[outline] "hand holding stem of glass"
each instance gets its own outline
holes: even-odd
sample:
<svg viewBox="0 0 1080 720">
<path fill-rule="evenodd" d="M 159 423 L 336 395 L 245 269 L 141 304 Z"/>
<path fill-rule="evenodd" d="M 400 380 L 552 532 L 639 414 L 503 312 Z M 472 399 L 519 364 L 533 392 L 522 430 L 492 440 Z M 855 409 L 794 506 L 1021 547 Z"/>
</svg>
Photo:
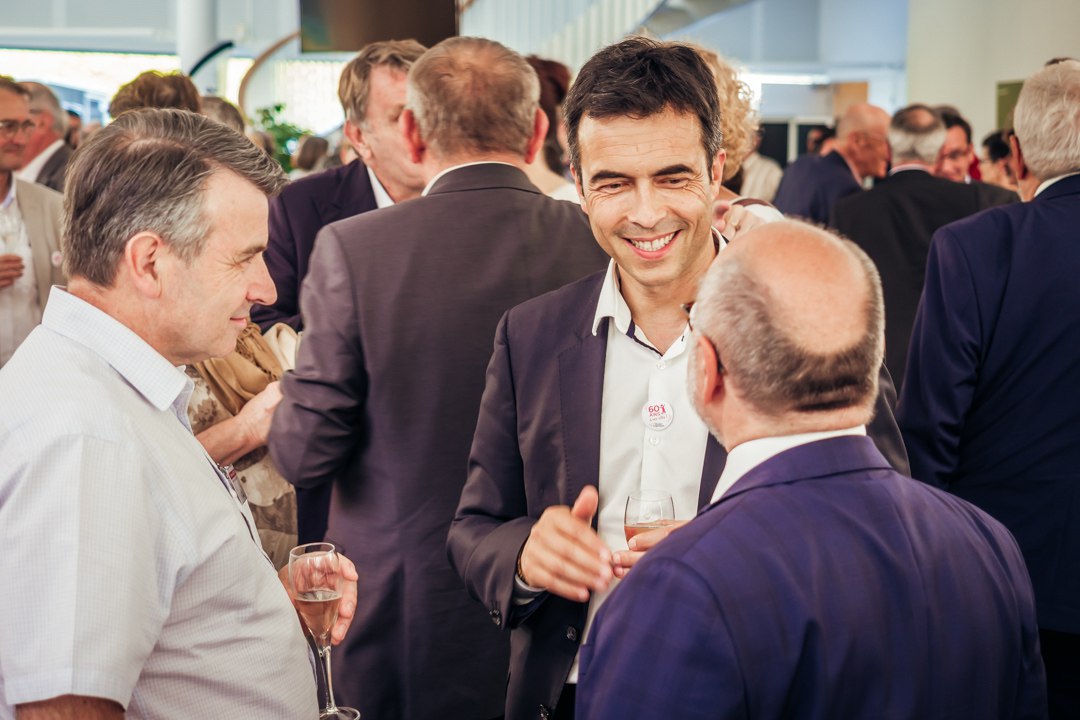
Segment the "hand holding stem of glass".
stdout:
<svg viewBox="0 0 1080 720">
<path fill-rule="evenodd" d="M 330 633 L 337 620 L 344 581 L 340 572 L 340 559 L 333 544 L 326 543 L 311 543 L 295 547 L 290 552 L 288 571 L 290 587 L 297 609 L 304 624 L 315 641 L 324 670 L 327 692 L 326 706 L 319 716 L 324 719 L 358 720 L 360 714 L 352 708 L 337 707 L 334 699 L 331 678 L 330 651 Z"/>
<path fill-rule="evenodd" d="M 663 527 L 672 523 L 675 519 L 674 515 L 673 500 L 670 494 L 660 491 L 642 490 L 631 494 L 627 498 L 624 514 L 624 531 L 627 541 L 639 534 Z"/>
</svg>

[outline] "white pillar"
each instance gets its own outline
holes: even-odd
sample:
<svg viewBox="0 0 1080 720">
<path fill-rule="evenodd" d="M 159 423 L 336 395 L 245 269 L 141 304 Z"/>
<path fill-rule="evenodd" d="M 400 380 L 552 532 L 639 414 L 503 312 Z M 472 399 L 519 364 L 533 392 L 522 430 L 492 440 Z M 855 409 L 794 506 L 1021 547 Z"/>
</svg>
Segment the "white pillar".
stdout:
<svg viewBox="0 0 1080 720">
<path fill-rule="evenodd" d="M 196 62 L 217 43 L 216 20 L 216 0 L 176 0 L 177 21 L 176 48 L 181 70 L 188 74 Z M 203 72 L 212 70 L 214 63 L 209 63 L 198 75 L 206 78 L 208 82 L 201 82 L 198 76 L 192 78 L 201 91 L 205 92 L 208 85 L 216 85 L 215 77 L 212 72 Z"/>
</svg>

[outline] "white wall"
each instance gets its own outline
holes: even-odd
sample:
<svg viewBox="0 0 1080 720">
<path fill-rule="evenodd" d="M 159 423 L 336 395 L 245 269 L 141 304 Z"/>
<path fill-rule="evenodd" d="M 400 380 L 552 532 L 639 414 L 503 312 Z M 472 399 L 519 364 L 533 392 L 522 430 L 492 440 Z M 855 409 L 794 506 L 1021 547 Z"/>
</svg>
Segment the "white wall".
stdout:
<svg viewBox="0 0 1080 720">
<path fill-rule="evenodd" d="M 908 65 L 908 97 L 911 102 L 946 103 L 956 105 L 971 123 L 976 144 L 995 127 L 996 82 L 1021 80 L 1037 71 L 1049 58 L 1060 56 L 1080 57 L 1080 0 L 909 0 Z"/>
</svg>

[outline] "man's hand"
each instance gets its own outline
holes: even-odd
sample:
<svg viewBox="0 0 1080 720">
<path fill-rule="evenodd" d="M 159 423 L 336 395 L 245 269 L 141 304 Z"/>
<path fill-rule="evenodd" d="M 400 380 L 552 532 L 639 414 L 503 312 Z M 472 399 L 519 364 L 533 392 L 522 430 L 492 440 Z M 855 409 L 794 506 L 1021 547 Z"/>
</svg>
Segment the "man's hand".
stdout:
<svg viewBox="0 0 1080 720">
<path fill-rule="evenodd" d="M 615 576 L 621 579 L 625 577 L 631 568 L 644 556 L 645 552 L 655 546 L 675 530 L 684 525 L 688 521 L 672 521 L 665 523 L 664 527 L 648 531 L 635 536 L 629 540 L 628 545 L 631 550 L 613 553 L 613 571 Z"/>
<path fill-rule="evenodd" d="M 236 416 L 242 427 L 251 447 L 256 448 L 266 444 L 267 439 L 274 411 L 283 397 L 279 381 L 270 383 L 261 391 L 247 402 Z"/>
<path fill-rule="evenodd" d="M 733 241 L 755 227 L 766 224 L 768 221 L 761 217 L 750 212 L 743 205 L 734 205 L 727 201 L 721 200 L 714 203 L 714 213 L 713 226 L 729 241 Z"/>
<path fill-rule="evenodd" d="M 547 508 L 533 527 L 520 555 L 520 567 L 525 583 L 571 600 L 585 602 L 593 591 L 604 591 L 612 581 L 611 553 L 591 527 L 591 521 L 598 508 L 598 494 L 595 487 L 586 485 L 572 507 L 558 506 Z"/>
<path fill-rule="evenodd" d="M 343 581 L 341 585 L 342 596 L 339 608 L 338 620 L 331 631 L 331 645 L 338 645 L 344 638 L 354 618 L 356 609 L 358 593 L 357 588 L 358 574 L 354 564 L 350 559 L 339 553 L 340 571 Z M 278 571 L 278 576 L 295 607 L 296 603 L 289 582 L 287 564 Z"/>
<path fill-rule="evenodd" d="M 0 289 L 10 286 L 23 274 L 25 267 L 22 259 L 19 255 L 11 254 L 2 254 L 0 257 Z"/>
</svg>

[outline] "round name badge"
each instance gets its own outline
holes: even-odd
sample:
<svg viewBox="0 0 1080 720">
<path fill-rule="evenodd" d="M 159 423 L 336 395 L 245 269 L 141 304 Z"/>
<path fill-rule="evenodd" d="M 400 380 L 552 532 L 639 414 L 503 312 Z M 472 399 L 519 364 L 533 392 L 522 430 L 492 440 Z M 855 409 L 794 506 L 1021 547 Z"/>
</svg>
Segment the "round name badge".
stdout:
<svg viewBox="0 0 1080 720">
<path fill-rule="evenodd" d="M 663 401 L 649 401 L 644 406 L 641 413 L 642 419 L 646 427 L 654 431 L 662 431 L 667 429 L 673 421 L 673 409 L 670 403 Z"/>
</svg>

